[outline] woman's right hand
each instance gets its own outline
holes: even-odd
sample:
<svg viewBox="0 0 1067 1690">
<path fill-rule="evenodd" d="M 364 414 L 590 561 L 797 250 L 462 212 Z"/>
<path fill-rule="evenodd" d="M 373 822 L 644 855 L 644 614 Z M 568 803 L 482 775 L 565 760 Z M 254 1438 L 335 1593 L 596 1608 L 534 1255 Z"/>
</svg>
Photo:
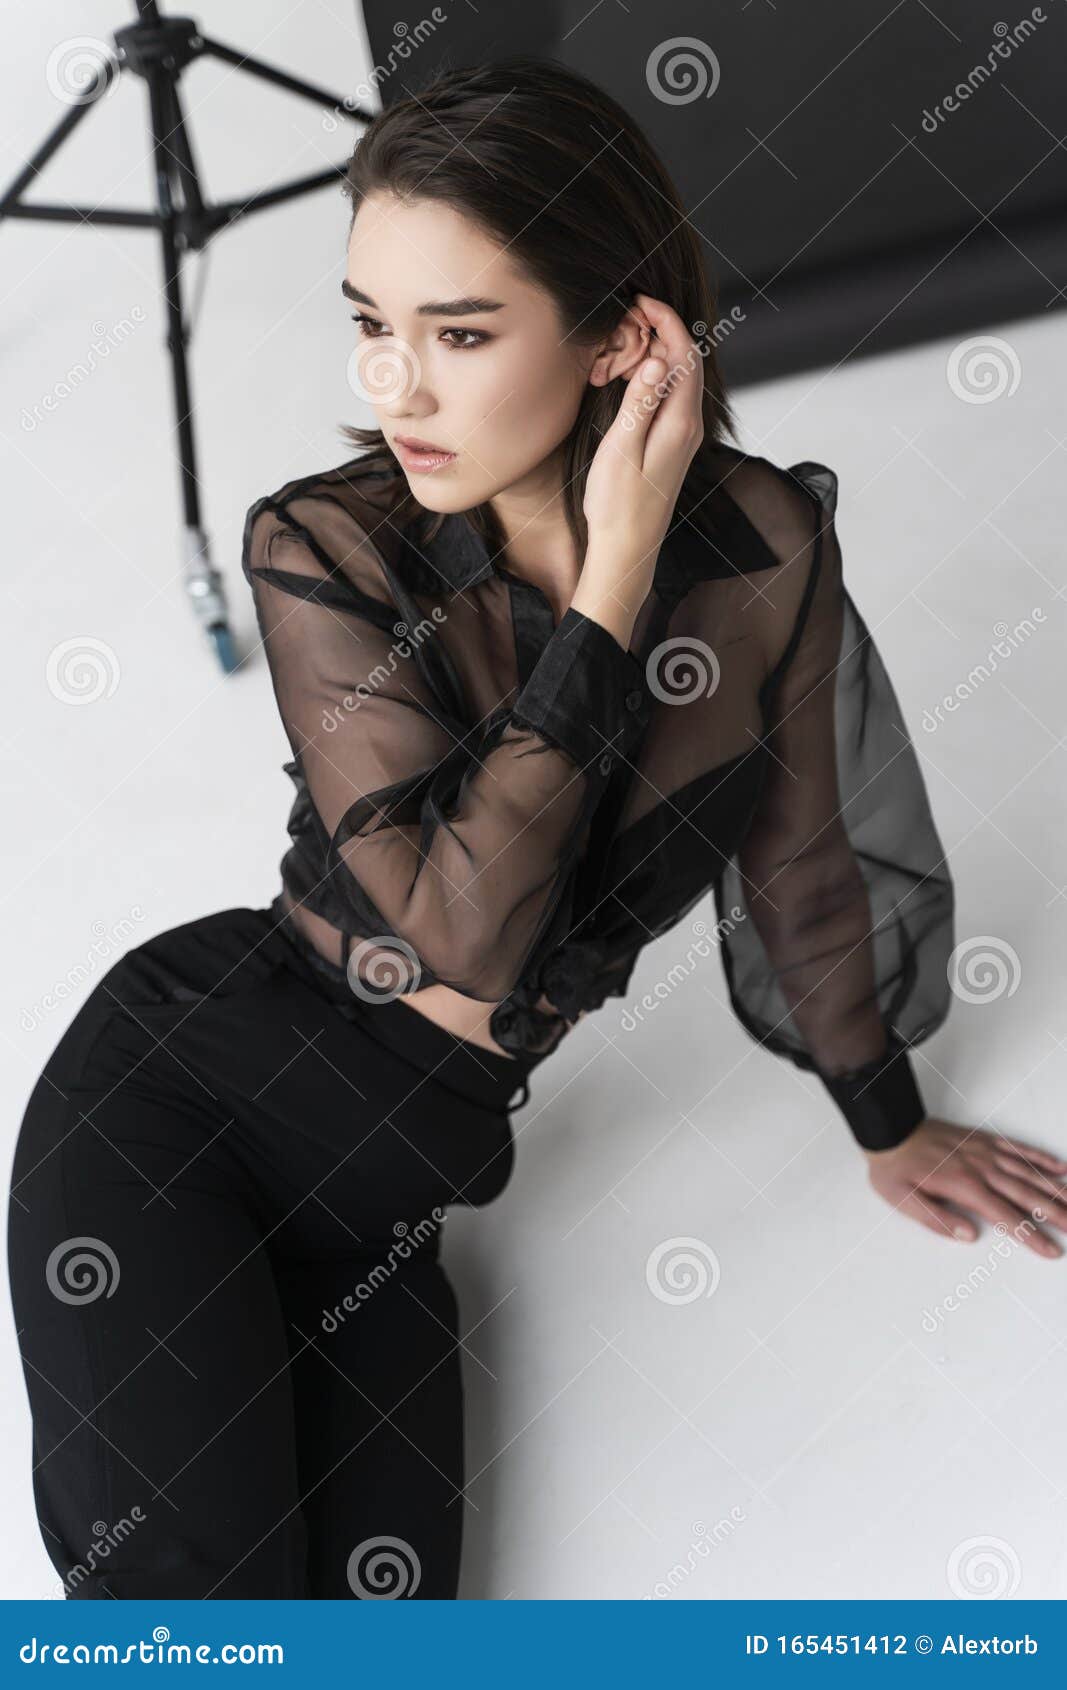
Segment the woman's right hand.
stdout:
<svg viewBox="0 0 1067 1690">
<path fill-rule="evenodd" d="M 649 581 L 688 468 L 703 439 L 703 371 L 701 355 L 678 314 L 665 302 L 637 293 L 633 316 L 656 334 L 629 381 L 619 411 L 601 440 L 588 473 L 582 506 L 589 529 L 589 549 L 616 558 L 624 572 L 645 572 Z"/>
</svg>

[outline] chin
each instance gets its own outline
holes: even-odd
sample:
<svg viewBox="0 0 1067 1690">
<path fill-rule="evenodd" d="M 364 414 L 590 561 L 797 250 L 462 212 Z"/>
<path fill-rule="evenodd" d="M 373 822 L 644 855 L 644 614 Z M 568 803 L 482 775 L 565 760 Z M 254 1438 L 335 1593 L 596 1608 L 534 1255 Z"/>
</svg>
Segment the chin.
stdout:
<svg viewBox="0 0 1067 1690">
<path fill-rule="evenodd" d="M 408 477 L 409 490 L 417 502 L 428 510 L 445 514 L 471 509 L 476 502 L 460 487 L 449 488 L 439 484 L 434 485 L 435 477 Z"/>
<path fill-rule="evenodd" d="M 494 488 L 481 492 L 473 491 L 463 477 L 450 478 L 439 473 L 423 476 L 407 476 L 409 489 L 414 498 L 426 509 L 446 514 L 468 511 L 476 507 L 492 496 Z"/>
</svg>

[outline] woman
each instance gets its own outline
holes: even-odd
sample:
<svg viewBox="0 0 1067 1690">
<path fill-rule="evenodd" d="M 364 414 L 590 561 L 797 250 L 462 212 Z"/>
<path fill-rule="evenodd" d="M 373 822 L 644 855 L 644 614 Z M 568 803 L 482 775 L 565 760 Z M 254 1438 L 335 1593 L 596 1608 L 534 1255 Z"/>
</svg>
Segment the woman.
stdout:
<svg viewBox="0 0 1067 1690">
<path fill-rule="evenodd" d="M 953 894 L 916 759 L 880 657 L 843 583 L 831 470 L 811 461 L 784 469 L 739 449 L 707 329 L 716 316 L 697 241 L 664 170 L 625 112 L 590 83 L 550 63 L 519 61 L 452 73 L 371 123 L 348 169 L 353 208 L 344 291 L 360 322 L 353 372 L 369 392 L 379 427 L 347 431 L 360 452 L 338 468 L 296 478 L 248 511 L 244 557 L 297 785 L 281 894 L 270 908 L 219 911 L 137 945 L 97 986 L 59 1043 L 29 1100 L 15 1156 L 9 1230 L 13 1295 L 34 1422 L 34 1485 L 46 1546 L 72 1598 L 456 1596 L 464 1484 L 459 1312 L 440 1260 L 440 1226 L 450 1203 L 486 1204 L 506 1185 L 514 1157 L 510 1113 L 530 1074 L 582 1015 L 626 991 L 638 952 L 714 890 L 730 1002 L 754 1039 L 818 1075 L 864 1151 L 873 1186 L 903 1213 L 947 1236 L 976 1237 L 968 1212 L 1026 1228 L 1031 1248 L 1056 1250 L 1032 1211 L 1064 1227 L 1062 1160 L 995 1134 L 926 1116 L 908 1051 L 948 1013 Z"/>
</svg>

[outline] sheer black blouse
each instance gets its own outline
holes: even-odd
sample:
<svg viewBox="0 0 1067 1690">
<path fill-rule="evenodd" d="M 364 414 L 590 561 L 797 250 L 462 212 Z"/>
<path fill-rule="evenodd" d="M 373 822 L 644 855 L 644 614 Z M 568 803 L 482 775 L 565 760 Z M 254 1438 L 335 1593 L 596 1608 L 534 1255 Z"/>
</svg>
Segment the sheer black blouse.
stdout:
<svg viewBox="0 0 1067 1690">
<path fill-rule="evenodd" d="M 243 561 L 292 758 L 285 766 L 296 787 L 281 878 L 289 899 L 320 919 L 305 943 L 368 997 L 385 977 L 393 996 L 439 982 L 494 1006 L 487 1027 L 498 1045 L 533 1062 L 549 1054 L 580 1014 L 626 994 L 637 954 L 713 892 L 718 943 L 732 1009 L 753 1039 L 820 1077 L 861 1145 L 876 1150 L 900 1142 L 926 1114 L 907 1048 L 936 1030 L 949 1011 L 954 892 L 915 750 L 879 651 L 845 585 L 835 521 L 837 478 L 825 465 L 804 461 L 787 469 L 724 445 L 715 447 L 715 491 L 668 532 L 627 650 L 599 623 L 569 607 L 557 626 L 547 596 L 496 559 L 465 515 L 424 513 L 402 529 L 380 500 L 387 470 L 369 456 L 293 480 L 251 506 L 244 525 Z"/>
</svg>

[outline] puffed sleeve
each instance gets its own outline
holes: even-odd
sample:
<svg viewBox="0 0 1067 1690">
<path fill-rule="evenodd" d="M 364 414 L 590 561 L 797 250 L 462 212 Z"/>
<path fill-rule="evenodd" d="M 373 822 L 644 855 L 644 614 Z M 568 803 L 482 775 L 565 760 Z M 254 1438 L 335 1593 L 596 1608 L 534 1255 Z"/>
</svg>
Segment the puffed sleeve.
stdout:
<svg viewBox="0 0 1067 1690">
<path fill-rule="evenodd" d="M 395 579 L 360 521 L 333 502 L 266 497 L 250 508 L 245 519 L 243 569 L 252 589 L 279 712 L 319 825 L 323 868 L 351 911 L 350 931 L 396 952 L 406 990 L 440 982 L 472 998 L 492 1003 L 509 995 L 551 917 L 573 890 L 573 869 L 590 817 L 604 795 L 615 758 L 630 756 L 650 714 L 640 666 L 603 625 L 569 607 L 517 695 L 471 726 L 441 637 L 441 605 L 412 618 L 398 605 Z"/>
<path fill-rule="evenodd" d="M 838 478 L 824 465 L 806 462 L 775 473 L 780 491 L 761 495 L 774 550 L 804 590 L 786 649 L 768 679 L 769 719 L 765 781 L 742 843 L 716 887 L 720 920 L 735 906 L 745 917 L 725 926 L 721 952 L 733 1009 L 749 1033 L 766 1047 L 817 1073 L 859 1142 L 867 1150 L 887 1149 L 905 1139 L 926 1114 L 909 1049 L 943 1023 L 951 1002 L 948 962 L 953 943 L 953 885 L 929 805 L 918 757 L 877 646 L 845 585 L 835 519 Z"/>
</svg>

